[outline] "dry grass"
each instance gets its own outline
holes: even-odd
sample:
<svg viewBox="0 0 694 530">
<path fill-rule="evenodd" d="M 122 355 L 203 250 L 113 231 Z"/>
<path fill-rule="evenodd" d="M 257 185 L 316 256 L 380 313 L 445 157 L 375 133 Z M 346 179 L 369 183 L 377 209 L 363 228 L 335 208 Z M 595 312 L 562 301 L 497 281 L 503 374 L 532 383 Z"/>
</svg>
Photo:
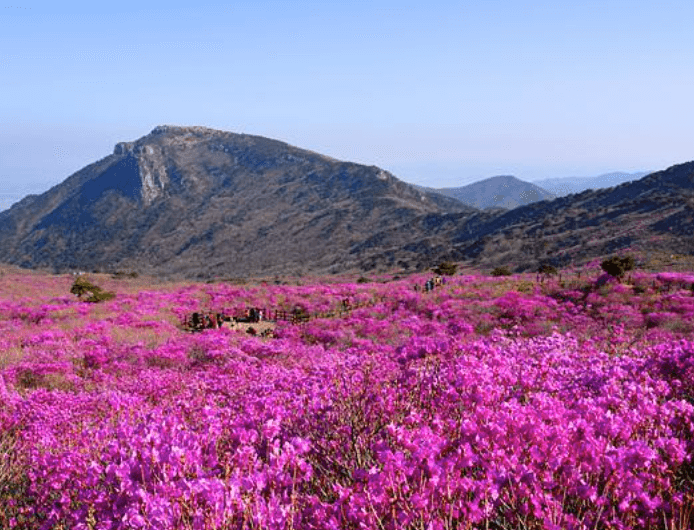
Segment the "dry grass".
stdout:
<svg viewBox="0 0 694 530">
<path fill-rule="evenodd" d="M 10 366 L 17 364 L 23 360 L 25 356 L 25 354 L 21 347 L 11 347 L 7 349 L 0 350 L 0 372 Z"/>
<path fill-rule="evenodd" d="M 149 328 L 137 328 L 139 329 L 114 327 L 110 331 L 111 338 L 118 344 L 129 345 L 141 344 L 146 348 L 153 349 L 161 346 L 178 334 L 178 331 L 164 332 L 162 330 Z"/>
</svg>

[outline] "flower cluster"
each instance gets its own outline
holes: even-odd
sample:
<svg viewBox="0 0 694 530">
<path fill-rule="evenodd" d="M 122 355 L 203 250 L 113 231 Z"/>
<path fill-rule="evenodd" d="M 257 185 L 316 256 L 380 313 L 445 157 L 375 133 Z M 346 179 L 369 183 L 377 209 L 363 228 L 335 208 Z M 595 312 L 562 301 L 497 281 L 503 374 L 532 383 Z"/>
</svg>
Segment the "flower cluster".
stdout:
<svg viewBox="0 0 694 530">
<path fill-rule="evenodd" d="M 535 283 L 532 277 L 455 276 L 430 293 L 413 287 L 426 281 L 425 275 L 367 283 L 238 286 L 220 283 L 128 289 L 124 282 L 107 286 L 118 296 L 97 306 L 60 296 L 68 281 L 60 277 L 35 277 L 44 284 L 30 297 L 14 296 L 11 286 L 25 281 L 21 276 L 4 280 L 0 290 L 0 527 L 30 530 L 68 528 L 80 530 L 155 529 L 483 529 L 688 528 L 694 520 L 694 342 L 691 338 L 694 298 L 686 288 L 662 289 L 690 278 L 634 274 L 633 284 L 601 283 L 596 270 L 590 275 Z M 305 323 L 278 322 L 272 339 L 221 328 L 187 334 L 179 324 L 194 310 L 234 314 L 249 306 L 288 310 L 300 305 L 311 318 Z"/>
</svg>

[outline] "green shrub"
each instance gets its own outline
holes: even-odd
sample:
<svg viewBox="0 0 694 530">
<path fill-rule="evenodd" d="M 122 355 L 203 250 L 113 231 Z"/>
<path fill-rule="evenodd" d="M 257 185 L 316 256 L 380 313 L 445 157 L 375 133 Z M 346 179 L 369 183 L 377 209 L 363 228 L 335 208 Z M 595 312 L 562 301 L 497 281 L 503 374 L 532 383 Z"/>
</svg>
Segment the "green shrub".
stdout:
<svg viewBox="0 0 694 530">
<path fill-rule="evenodd" d="M 139 274 L 135 272 L 115 271 L 117 272 L 113 273 L 111 277 L 114 279 L 118 279 L 131 278 L 133 279 L 138 278 Z"/>
<path fill-rule="evenodd" d="M 111 300 L 115 298 L 115 293 L 101 290 L 88 297 L 85 301 L 92 303 L 96 303 Z"/>
<path fill-rule="evenodd" d="M 92 283 L 82 276 L 78 276 L 75 280 L 70 290 L 70 293 L 76 295 L 81 300 L 92 303 L 96 303 L 110 300 L 115 298 L 115 293 L 105 291 L 100 287 Z"/>
<path fill-rule="evenodd" d="M 452 276 L 456 274 L 457 270 L 457 264 L 447 261 L 439 263 L 438 267 L 434 268 L 433 270 L 436 274 L 441 275 Z"/>
<path fill-rule="evenodd" d="M 635 266 L 635 259 L 631 256 L 620 257 L 618 256 L 613 256 L 613 257 L 603 260 L 601 264 L 603 271 L 615 278 L 622 278 L 626 272 L 633 270 Z"/>
<path fill-rule="evenodd" d="M 540 265 L 537 272 L 540 274 L 543 274 L 548 276 L 552 275 L 556 275 L 558 273 L 557 268 L 553 266 L 548 264 L 544 264 Z"/>
<path fill-rule="evenodd" d="M 499 277 L 500 276 L 510 276 L 513 274 L 512 273 L 508 267 L 504 266 L 500 266 L 495 268 L 491 271 L 491 276 Z"/>
</svg>

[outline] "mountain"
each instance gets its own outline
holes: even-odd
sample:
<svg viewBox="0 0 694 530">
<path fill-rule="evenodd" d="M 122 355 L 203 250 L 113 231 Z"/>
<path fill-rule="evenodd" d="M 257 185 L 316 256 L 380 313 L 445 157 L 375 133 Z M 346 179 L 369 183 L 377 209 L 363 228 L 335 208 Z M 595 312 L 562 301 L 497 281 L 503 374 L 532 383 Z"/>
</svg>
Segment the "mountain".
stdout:
<svg viewBox="0 0 694 530">
<path fill-rule="evenodd" d="M 373 235 L 370 239 L 352 249 L 362 267 L 367 268 L 383 263 L 415 263 L 432 265 L 442 260 L 460 261 L 479 268 L 507 265 L 515 271 L 533 270 L 541 263 L 563 266 L 581 263 L 619 251 L 638 252 L 645 256 L 652 252 L 694 255 L 694 162 L 688 162 L 654 173 L 635 181 L 604 189 L 593 190 L 518 207 L 509 211 L 484 211 L 471 214 L 450 213 L 425 215 L 403 227 L 394 227 Z"/>
<path fill-rule="evenodd" d="M 118 143 L 112 154 L 82 169 L 43 194 L 28 196 L 0 214 L 0 262 L 59 271 L 76 270 L 137 270 L 141 272 L 203 278 L 219 276 L 260 276 L 269 274 L 340 271 L 350 267 L 348 249 L 378 232 L 409 223 L 421 215 L 452 213 L 473 213 L 477 211 L 451 198 L 415 189 L 382 169 L 337 160 L 267 138 L 197 127 L 158 126 L 149 134 L 133 142 Z"/>
<path fill-rule="evenodd" d="M 520 180 L 512 176 L 496 176 L 461 187 L 432 189 L 428 188 L 427 191 L 433 191 L 458 200 L 469 206 L 480 209 L 495 208 L 513 209 L 519 206 L 542 200 L 552 199 L 556 196 L 537 185 Z"/>
<path fill-rule="evenodd" d="M 534 184 L 550 192 L 559 197 L 581 192 L 590 189 L 598 189 L 616 186 L 620 184 L 637 180 L 649 174 L 651 171 L 643 171 L 634 173 L 615 172 L 593 177 L 581 177 L 553 178 L 534 181 Z"/>
<path fill-rule="evenodd" d="M 516 271 L 533 270 L 542 262 L 560 266 L 581 263 L 619 251 L 664 252 L 668 254 L 694 254 L 694 162 L 685 163 L 619 185 L 513 207 L 476 209 L 455 199 L 409 186 L 381 168 L 340 161 L 267 138 L 196 127 L 159 126 L 138 141 L 117 143 L 113 153 L 79 171 L 41 195 L 29 195 L 0 214 L 0 262 L 55 271 L 84 270 L 129 270 L 172 277 L 201 278 L 288 275 L 396 268 L 421 270 L 448 259 L 483 269 L 505 264 Z M 519 188 L 517 178 L 499 177 L 491 180 L 498 195 Z"/>
</svg>

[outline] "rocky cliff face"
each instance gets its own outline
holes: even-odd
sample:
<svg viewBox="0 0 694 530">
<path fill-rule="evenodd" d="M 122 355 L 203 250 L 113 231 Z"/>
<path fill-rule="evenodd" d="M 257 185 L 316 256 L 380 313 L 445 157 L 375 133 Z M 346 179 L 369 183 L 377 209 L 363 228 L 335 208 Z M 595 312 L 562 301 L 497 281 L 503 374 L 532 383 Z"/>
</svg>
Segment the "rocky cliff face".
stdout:
<svg viewBox="0 0 694 530">
<path fill-rule="evenodd" d="M 475 211 L 454 200 L 415 189 L 379 168 L 343 162 L 263 137 L 236 134 L 200 127 L 160 126 L 136 141 L 117 143 L 112 154 L 81 170 L 44 194 L 28 198 L 0 214 L 0 261 L 31 267 L 48 267 L 55 270 L 131 268 L 145 272 L 204 277 L 340 271 L 353 266 L 348 249 L 379 231 L 408 222 L 423 214 Z"/>
</svg>

